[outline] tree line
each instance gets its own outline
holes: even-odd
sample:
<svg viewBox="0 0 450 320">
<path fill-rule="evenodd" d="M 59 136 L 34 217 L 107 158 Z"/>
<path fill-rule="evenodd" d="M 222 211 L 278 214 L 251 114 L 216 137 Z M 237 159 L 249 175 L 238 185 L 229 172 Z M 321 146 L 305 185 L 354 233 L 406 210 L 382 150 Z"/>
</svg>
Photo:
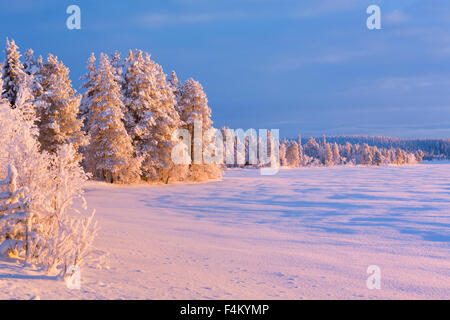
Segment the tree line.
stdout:
<svg viewBox="0 0 450 320">
<path fill-rule="evenodd" d="M 36 58 L 32 49 L 28 49 L 24 55 L 23 63 L 17 46 L 14 41 L 6 40 L 5 60 L 2 66 L 2 97 L 7 100 L 12 108 L 20 108 L 26 117 L 33 120 L 38 130 L 37 136 L 41 151 L 55 153 L 61 145 L 70 144 L 75 148 L 77 159 L 82 161 L 84 167 L 94 178 L 106 181 L 127 183 L 143 180 L 152 182 L 187 181 L 199 181 L 221 177 L 221 167 L 214 164 L 175 165 L 171 160 L 171 150 L 178 141 L 171 136 L 175 129 L 183 128 L 192 132 L 194 121 L 201 121 L 203 133 L 212 127 L 211 110 L 208 105 L 208 100 L 201 84 L 190 77 L 182 84 L 173 70 L 168 78 L 161 66 L 151 59 L 151 55 L 140 50 L 131 50 L 123 60 L 118 52 L 110 55 L 102 53 L 98 60 L 92 52 L 87 63 L 87 73 L 82 77 L 84 93 L 78 93 L 72 86 L 68 69 L 56 56 L 49 54 L 45 62 L 41 56 Z"/>
</svg>

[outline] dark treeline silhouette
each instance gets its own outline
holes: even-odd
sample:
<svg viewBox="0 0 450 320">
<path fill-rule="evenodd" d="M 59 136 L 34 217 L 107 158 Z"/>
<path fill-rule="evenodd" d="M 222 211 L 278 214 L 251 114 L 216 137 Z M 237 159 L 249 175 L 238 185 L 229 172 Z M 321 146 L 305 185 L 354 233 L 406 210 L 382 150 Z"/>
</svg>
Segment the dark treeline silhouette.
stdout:
<svg viewBox="0 0 450 320">
<path fill-rule="evenodd" d="M 429 160 L 450 159 L 450 139 L 424 139 L 402 138 L 379 136 L 327 136 L 326 138 L 329 143 L 336 143 L 340 145 L 344 145 L 348 142 L 352 144 L 366 144 L 380 148 L 388 149 L 393 148 L 399 148 L 413 153 L 421 149 L 424 153 L 424 160 Z M 316 138 L 320 145 L 323 138 Z M 308 142 L 305 139 L 303 143 Z"/>
</svg>

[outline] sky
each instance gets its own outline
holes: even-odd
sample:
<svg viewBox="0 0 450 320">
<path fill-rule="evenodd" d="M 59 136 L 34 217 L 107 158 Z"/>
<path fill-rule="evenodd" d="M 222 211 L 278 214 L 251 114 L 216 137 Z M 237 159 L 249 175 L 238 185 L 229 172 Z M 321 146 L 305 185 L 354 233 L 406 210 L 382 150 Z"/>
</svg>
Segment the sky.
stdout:
<svg viewBox="0 0 450 320">
<path fill-rule="evenodd" d="M 227 126 L 231 128 L 279 129 L 281 137 L 336 135 L 380 135 L 406 137 L 450 138 L 450 1 L 446 0 L 182 0 L 107 1 L 25 0 L 3 1 L 0 13 L 0 41 L 14 38 L 22 53 L 30 47 L 39 55 L 56 54 L 70 69 L 74 87 L 79 90 L 89 53 L 110 53 L 117 50 L 125 56 L 129 49 L 141 49 L 151 54 L 153 59 L 168 73 L 173 69 L 183 81 L 191 77 L 201 82 L 208 97 L 216 127 Z M 69 30 L 66 26 L 67 6 L 77 4 L 81 10 L 81 30 Z M 368 5 L 377 4 L 381 10 L 381 30 L 369 30 L 366 25 Z"/>
</svg>

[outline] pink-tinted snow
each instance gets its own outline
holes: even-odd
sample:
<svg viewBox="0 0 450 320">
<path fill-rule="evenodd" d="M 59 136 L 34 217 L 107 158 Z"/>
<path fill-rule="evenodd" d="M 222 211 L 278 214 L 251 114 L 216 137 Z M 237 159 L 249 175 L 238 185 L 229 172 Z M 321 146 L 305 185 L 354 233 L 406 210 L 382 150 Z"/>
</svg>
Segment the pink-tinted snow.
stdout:
<svg viewBox="0 0 450 320">
<path fill-rule="evenodd" d="M 223 181 L 191 185 L 159 186 L 114 186 L 90 181 L 86 188 L 89 207 L 97 209 L 97 216 L 101 229 L 95 244 L 98 251 L 109 252 L 106 267 L 88 266 L 82 269 L 82 290 L 68 290 L 64 283 L 21 268 L 10 262 L 0 260 L 0 298 L 85 299 L 352 299 L 432 298 L 450 299 L 450 163 L 427 163 L 413 166 L 308 168 L 284 170 L 274 176 L 260 176 L 258 170 L 240 169 L 226 171 Z M 378 265 L 381 270 L 381 290 L 369 290 L 366 286 L 368 265 Z"/>
</svg>

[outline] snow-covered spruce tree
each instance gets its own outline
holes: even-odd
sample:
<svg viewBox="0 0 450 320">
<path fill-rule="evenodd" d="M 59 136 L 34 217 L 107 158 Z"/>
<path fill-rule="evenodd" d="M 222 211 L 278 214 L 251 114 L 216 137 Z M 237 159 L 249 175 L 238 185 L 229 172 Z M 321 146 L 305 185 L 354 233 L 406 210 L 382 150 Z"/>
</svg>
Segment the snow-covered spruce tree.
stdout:
<svg viewBox="0 0 450 320">
<path fill-rule="evenodd" d="M 287 144 L 286 154 L 286 158 L 287 166 L 295 168 L 300 166 L 300 162 L 298 150 L 298 143 L 295 141 L 290 141 L 288 145 Z"/>
<path fill-rule="evenodd" d="M 152 60 L 149 54 L 144 54 L 138 50 L 130 51 L 125 64 L 124 86 L 125 104 L 126 111 L 125 122 L 127 130 L 131 136 L 138 155 L 143 157 L 142 170 L 142 176 L 144 180 L 153 181 L 160 181 L 168 183 L 170 178 L 177 179 L 173 174 L 175 168 L 170 156 L 175 143 L 172 139 L 172 134 L 180 125 L 179 115 L 175 108 L 176 102 L 171 88 L 161 67 Z"/>
<path fill-rule="evenodd" d="M 43 108 L 46 103 L 41 99 L 43 91 L 41 84 L 42 80 L 42 73 L 43 63 L 42 56 L 40 56 L 36 59 L 34 56 L 34 53 L 32 49 L 28 49 L 24 55 L 24 73 L 28 76 L 31 87 L 31 91 L 33 98 L 33 104 L 35 105 L 35 109 Z"/>
<path fill-rule="evenodd" d="M 333 152 L 331 148 L 330 144 L 325 142 L 325 143 L 322 148 L 323 148 L 322 154 L 322 163 L 326 166 L 332 166 L 334 162 L 333 161 Z"/>
<path fill-rule="evenodd" d="M 148 90 L 151 84 L 149 83 L 151 78 L 145 73 L 145 63 L 142 51 L 138 50 L 134 51 L 130 50 L 126 59 L 125 58 L 124 73 L 124 86 L 123 90 L 125 110 L 124 117 L 125 127 L 132 139 L 134 144 L 140 143 L 144 136 L 149 139 L 150 135 L 149 131 L 147 128 L 152 121 L 153 115 L 150 108 L 151 100 Z"/>
<path fill-rule="evenodd" d="M 100 65 L 94 77 L 92 74 L 95 67 L 92 65 L 93 61 L 93 56 L 89 59 L 88 68 L 88 72 L 91 76 L 85 86 L 87 89 L 84 97 L 87 114 L 86 130 L 90 138 L 90 143 L 86 148 L 86 165 L 88 169 L 95 177 L 100 178 L 108 182 L 121 182 L 126 183 L 138 180 L 140 175 L 140 159 L 134 157 L 134 150 L 132 145 L 132 141 L 126 130 L 122 121 L 124 116 L 122 110 L 124 109 L 121 92 L 119 86 L 116 73 L 109 60 L 107 55 L 101 54 L 100 61 Z"/>
<path fill-rule="evenodd" d="M 401 148 L 396 148 L 395 150 L 394 159 L 394 163 L 398 165 L 402 165 L 406 164 L 407 160 L 407 155 L 405 151 L 400 149 Z"/>
<path fill-rule="evenodd" d="M 418 150 L 417 152 L 416 150 L 415 156 L 418 163 L 421 163 L 423 161 L 424 153 L 422 150 Z"/>
<path fill-rule="evenodd" d="M 212 142 L 205 134 L 207 131 L 212 129 L 211 110 L 208 105 L 208 100 L 201 84 L 193 79 L 191 78 L 186 80 L 181 89 L 181 94 L 179 104 L 180 116 L 181 120 L 184 124 L 183 127 L 188 130 L 192 138 L 191 156 L 194 161 L 190 168 L 193 181 L 199 181 L 209 179 L 216 179 L 221 177 L 222 173 L 221 167 L 219 165 L 212 163 L 195 163 L 196 156 L 194 153 L 197 148 L 193 145 L 201 142 L 202 146 L 201 150 L 203 154 L 206 146 Z M 201 125 L 202 137 L 194 137 L 194 126 L 195 122 L 199 122 Z M 198 159 L 202 159 L 202 157 L 197 155 Z M 201 141 L 194 141 L 197 139 Z"/>
<path fill-rule="evenodd" d="M 175 71 L 173 70 L 172 70 L 170 78 L 168 80 L 169 83 L 175 98 L 176 103 L 175 106 L 176 109 L 179 114 L 181 113 L 179 106 L 180 101 L 182 92 L 182 85 L 179 80 Z"/>
<path fill-rule="evenodd" d="M 340 153 L 339 147 L 336 142 L 335 144 L 334 142 L 332 150 L 333 154 L 333 162 L 336 166 L 337 165 L 341 164 L 342 161 Z"/>
<path fill-rule="evenodd" d="M 298 137 L 297 143 L 298 141 L 298 150 L 299 156 L 300 166 L 304 166 L 305 164 L 304 150 L 302 144 L 302 139 L 300 134 Z"/>
<path fill-rule="evenodd" d="M 3 69 L 2 76 L 3 80 L 2 93 L 2 97 L 8 100 L 10 104 L 10 106 L 14 108 L 21 81 L 24 75 L 23 66 L 20 60 L 21 55 L 18 50 L 18 46 L 16 45 L 14 40 L 9 41 L 8 37 L 6 40 L 5 59 L 3 65 Z"/>
<path fill-rule="evenodd" d="M 124 84 L 123 73 L 123 63 L 121 59 L 121 54 L 117 51 L 114 52 L 114 53 L 110 55 L 111 66 L 113 67 L 114 75 L 116 76 L 116 80 L 118 83 L 121 90 Z"/>
<path fill-rule="evenodd" d="M 303 146 L 301 145 L 301 141 L 300 141 L 298 146 L 298 150 L 300 166 L 304 166 L 306 161 L 305 158 L 304 152 L 303 150 Z"/>
<path fill-rule="evenodd" d="M 384 161 L 383 157 L 382 152 L 381 153 L 375 145 L 373 153 L 373 158 L 372 160 L 374 165 L 379 166 L 381 166 L 382 165 Z"/>
<path fill-rule="evenodd" d="M 168 183 L 170 179 L 178 179 L 174 174 L 174 165 L 171 159 L 171 151 L 175 144 L 172 140 L 172 133 L 180 127 L 180 116 L 175 108 L 176 104 L 176 100 L 171 87 L 167 81 L 161 66 L 155 63 L 151 60 L 149 55 L 146 55 L 146 63 L 149 64 L 149 69 L 153 69 L 153 73 L 156 85 L 153 100 L 157 102 L 153 106 L 153 114 L 154 124 L 151 129 L 152 137 L 149 153 L 147 157 L 148 163 L 144 167 L 152 174 L 148 177 L 153 181 L 161 181 Z"/>
<path fill-rule="evenodd" d="M 54 153 L 62 144 L 72 144 L 77 151 L 80 146 L 86 145 L 86 138 L 82 130 L 82 120 L 78 118 L 81 96 L 72 87 L 71 81 L 69 78 L 69 69 L 55 56 L 49 54 L 47 60 L 43 65 L 41 72 L 41 84 L 43 92 L 40 98 L 45 103 L 38 108 L 38 113 L 39 140 L 42 149 Z"/>
<path fill-rule="evenodd" d="M 304 150 L 305 155 L 306 155 L 314 159 L 319 159 L 320 157 L 320 149 L 319 145 L 315 140 L 313 137 L 311 137 L 306 144 Z"/>
<path fill-rule="evenodd" d="M 373 156 L 372 151 L 368 145 L 369 144 L 364 144 L 364 145 L 359 148 L 358 147 L 357 158 L 357 164 L 366 165 L 371 165 L 373 161 Z"/>
<path fill-rule="evenodd" d="M 280 162 L 280 166 L 287 166 L 286 155 L 288 141 L 285 139 L 280 143 L 279 156 Z"/>
<path fill-rule="evenodd" d="M 36 129 L 33 125 L 34 121 L 21 119 L 20 110 L 10 108 L 8 103 L 0 103 L 0 145 L 3 155 L 0 159 L 0 170 L 8 169 L 7 177 L 9 197 L 0 204 L 0 235 L 2 254 L 24 262 L 29 265 L 38 267 L 47 272 L 64 276 L 68 266 L 81 266 L 83 259 L 91 252 L 89 248 L 95 235 L 96 227 L 93 221 L 93 214 L 86 218 L 80 215 L 73 206 L 75 199 L 84 200 L 82 187 L 87 178 L 85 173 L 74 159 L 74 148 L 70 145 L 65 145 L 58 149 L 56 153 L 51 155 L 45 151 L 39 152 L 40 147 L 36 137 Z"/>
<path fill-rule="evenodd" d="M 352 145 L 348 142 L 347 141 L 345 145 L 342 149 L 342 150 L 341 154 L 344 159 L 345 157 L 345 162 L 347 163 L 351 163 L 352 161 Z"/>
<path fill-rule="evenodd" d="M 24 54 L 24 57 L 23 70 L 26 74 L 30 75 L 34 75 L 39 72 L 39 68 L 38 67 L 37 62 L 34 56 L 34 52 L 32 49 L 28 49 Z"/>
<path fill-rule="evenodd" d="M 90 107 L 92 104 L 92 98 L 96 93 L 95 91 L 98 86 L 98 76 L 95 63 L 96 63 L 96 58 L 94 53 L 91 53 L 86 66 L 87 70 L 86 74 L 81 77 L 80 80 L 84 80 L 84 83 L 80 87 L 85 90 L 82 97 L 79 110 L 79 115 L 83 122 L 86 131 L 86 125 L 88 121 L 89 123 L 88 115 Z"/>
</svg>

